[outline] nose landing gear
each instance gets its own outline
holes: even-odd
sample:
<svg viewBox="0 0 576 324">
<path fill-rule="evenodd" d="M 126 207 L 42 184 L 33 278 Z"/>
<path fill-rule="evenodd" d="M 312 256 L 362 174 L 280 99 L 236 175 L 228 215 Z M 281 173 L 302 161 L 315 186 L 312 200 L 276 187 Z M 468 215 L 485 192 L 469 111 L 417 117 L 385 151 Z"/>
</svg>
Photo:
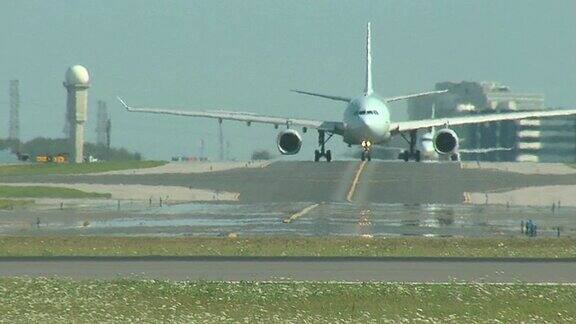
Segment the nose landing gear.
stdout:
<svg viewBox="0 0 576 324">
<path fill-rule="evenodd" d="M 314 161 L 317 162 L 323 157 L 325 157 L 327 162 L 328 162 L 332 161 L 331 150 L 325 150 L 325 144 L 332 138 L 333 134 L 329 134 L 328 138 L 326 138 L 324 130 L 318 130 L 318 143 L 320 147 L 320 150 L 315 150 L 314 155 Z"/>
<path fill-rule="evenodd" d="M 361 160 L 364 161 L 371 161 L 371 157 L 370 153 L 371 145 L 372 145 L 370 141 L 362 141 L 361 146 L 362 144 L 362 149 Z"/>
</svg>

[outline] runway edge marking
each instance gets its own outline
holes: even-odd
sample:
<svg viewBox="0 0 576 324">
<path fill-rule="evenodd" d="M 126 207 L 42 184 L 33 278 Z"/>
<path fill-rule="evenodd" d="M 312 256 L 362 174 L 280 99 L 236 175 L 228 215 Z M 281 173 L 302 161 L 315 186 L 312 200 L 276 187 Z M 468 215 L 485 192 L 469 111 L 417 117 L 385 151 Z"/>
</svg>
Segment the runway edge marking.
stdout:
<svg viewBox="0 0 576 324">
<path fill-rule="evenodd" d="M 348 202 L 352 202 L 352 199 L 355 193 L 356 189 L 360 176 L 362 173 L 365 167 L 366 163 L 366 161 L 362 161 L 359 165 L 357 169 L 349 190 L 346 197 Z"/>
</svg>

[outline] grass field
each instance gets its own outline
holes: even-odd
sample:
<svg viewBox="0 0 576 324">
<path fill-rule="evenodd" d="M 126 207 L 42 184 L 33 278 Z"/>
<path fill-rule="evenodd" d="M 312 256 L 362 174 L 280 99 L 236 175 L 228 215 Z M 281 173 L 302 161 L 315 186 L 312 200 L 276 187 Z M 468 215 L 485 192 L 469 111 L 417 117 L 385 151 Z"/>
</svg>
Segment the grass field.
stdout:
<svg viewBox="0 0 576 324">
<path fill-rule="evenodd" d="M 41 164 L 11 165 L 0 166 L 0 176 L 19 175 L 59 174 L 80 174 L 95 173 L 111 171 L 154 167 L 166 164 L 166 162 L 160 161 L 113 161 L 109 162 L 88 163 L 80 164 L 51 164 L 53 163 Z"/>
<path fill-rule="evenodd" d="M 33 201 L 31 200 L 24 200 L 4 199 L 0 198 L 0 210 L 5 209 L 11 209 L 22 206 L 25 206 L 33 203 Z"/>
<path fill-rule="evenodd" d="M 350 237 L 257 237 L 232 239 L 224 238 L 181 237 L 177 238 L 147 237 L 118 237 L 84 236 L 56 237 L 18 236 L 0 236 L 0 256 L 145 256 L 149 255 L 170 256 L 430 256 L 475 257 L 547 257 L 551 258 L 576 257 L 576 238 L 423 238 L 419 237 L 397 238 L 378 238 L 370 239 Z"/>
<path fill-rule="evenodd" d="M 0 197 L 5 198 L 110 198 L 111 194 L 87 192 L 75 189 L 44 186 L 10 186 L 0 185 Z"/>
<path fill-rule="evenodd" d="M 377 283 L 350 284 L 342 283 L 251 283 L 172 282 L 152 280 L 78 281 L 59 279 L 25 279 L 3 278 L 0 282 L 0 322 L 121 322 L 144 323 L 169 322 L 194 322 L 275 323 L 280 322 L 303 323 L 326 323 L 349 322 L 367 323 L 396 322 L 460 322 L 464 323 L 485 322 L 576 322 L 576 287 L 553 285 L 548 286 L 519 284 L 507 285 L 477 284 L 399 284 Z"/>
</svg>

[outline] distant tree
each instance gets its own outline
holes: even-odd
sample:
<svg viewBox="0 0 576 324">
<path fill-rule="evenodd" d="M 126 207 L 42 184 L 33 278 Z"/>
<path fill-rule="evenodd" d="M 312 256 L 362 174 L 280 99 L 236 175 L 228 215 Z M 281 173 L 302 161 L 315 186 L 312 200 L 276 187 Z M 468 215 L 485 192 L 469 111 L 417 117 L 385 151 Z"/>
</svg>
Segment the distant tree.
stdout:
<svg viewBox="0 0 576 324">
<path fill-rule="evenodd" d="M 4 150 L 8 149 L 12 151 L 12 152 L 16 152 L 17 148 L 20 146 L 20 142 L 18 140 L 14 139 L 0 139 L 0 150 Z"/>
<path fill-rule="evenodd" d="M 33 159 L 39 155 L 54 155 L 62 153 L 66 153 L 70 154 L 69 149 L 69 143 L 67 139 L 63 138 L 54 139 L 48 138 L 38 137 L 27 142 L 21 143 L 17 141 L 7 140 L 0 140 L 0 150 L 4 150 L 9 148 L 12 152 L 16 152 L 29 155 Z M 136 152 L 130 152 L 123 148 L 109 148 L 104 144 L 84 143 L 84 152 L 85 156 L 91 155 L 99 160 L 108 161 L 133 160 L 141 160 L 142 158 L 141 154 Z"/>
<path fill-rule="evenodd" d="M 108 148 L 106 144 L 101 144 L 85 143 L 84 148 L 86 156 L 91 155 L 99 160 L 111 161 L 128 160 L 142 160 L 141 153 L 131 152 L 123 148 Z"/>
<path fill-rule="evenodd" d="M 20 150 L 34 158 L 39 155 L 54 155 L 62 153 L 68 153 L 68 143 L 67 139 L 54 139 L 41 137 L 37 137 L 27 142 L 21 143 Z"/>
<path fill-rule="evenodd" d="M 272 154 L 269 151 L 265 150 L 257 150 L 252 153 L 252 160 L 269 160 L 272 158 Z"/>
</svg>

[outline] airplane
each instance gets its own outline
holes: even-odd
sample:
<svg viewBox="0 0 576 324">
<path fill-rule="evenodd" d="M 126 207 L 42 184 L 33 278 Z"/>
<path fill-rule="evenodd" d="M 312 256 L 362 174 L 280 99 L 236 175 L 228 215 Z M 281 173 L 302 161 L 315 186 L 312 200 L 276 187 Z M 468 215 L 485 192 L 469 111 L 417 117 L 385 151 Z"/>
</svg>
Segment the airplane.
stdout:
<svg viewBox="0 0 576 324">
<path fill-rule="evenodd" d="M 420 159 L 416 148 L 418 131 L 438 127 L 443 127 L 434 133 L 433 142 L 436 152 L 443 155 L 454 155 L 458 149 L 458 135 L 449 127 L 462 125 L 530 118 L 567 116 L 576 115 L 576 109 L 501 113 L 459 117 L 437 118 L 397 122 L 391 120 L 388 103 L 411 98 L 445 94 L 448 90 L 432 91 L 402 96 L 383 98 L 375 93 L 372 79 L 371 24 L 367 24 L 365 85 L 364 92 L 355 98 L 297 90 L 291 90 L 298 93 L 346 103 L 342 121 L 327 121 L 268 116 L 251 113 L 220 110 L 179 110 L 131 107 L 121 97 L 117 98 L 127 111 L 133 112 L 209 118 L 217 119 L 220 124 L 224 120 L 244 122 L 249 126 L 253 123 L 271 124 L 277 129 L 281 126 L 286 126 L 277 134 L 277 148 L 282 155 L 293 155 L 300 151 L 303 139 L 297 129 L 301 127 L 303 134 L 309 129 L 316 129 L 318 133 L 318 147 L 314 153 L 314 161 L 317 162 L 324 157 L 329 163 L 332 159 L 332 153 L 324 147 L 334 135 L 340 135 L 348 146 L 358 145 L 362 147 L 361 161 L 371 160 L 370 152 L 373 145 L 386 145 L 393 136 L 402 136 L 409 146 L 403 157 L 406 161 Z"/>
</svg>

